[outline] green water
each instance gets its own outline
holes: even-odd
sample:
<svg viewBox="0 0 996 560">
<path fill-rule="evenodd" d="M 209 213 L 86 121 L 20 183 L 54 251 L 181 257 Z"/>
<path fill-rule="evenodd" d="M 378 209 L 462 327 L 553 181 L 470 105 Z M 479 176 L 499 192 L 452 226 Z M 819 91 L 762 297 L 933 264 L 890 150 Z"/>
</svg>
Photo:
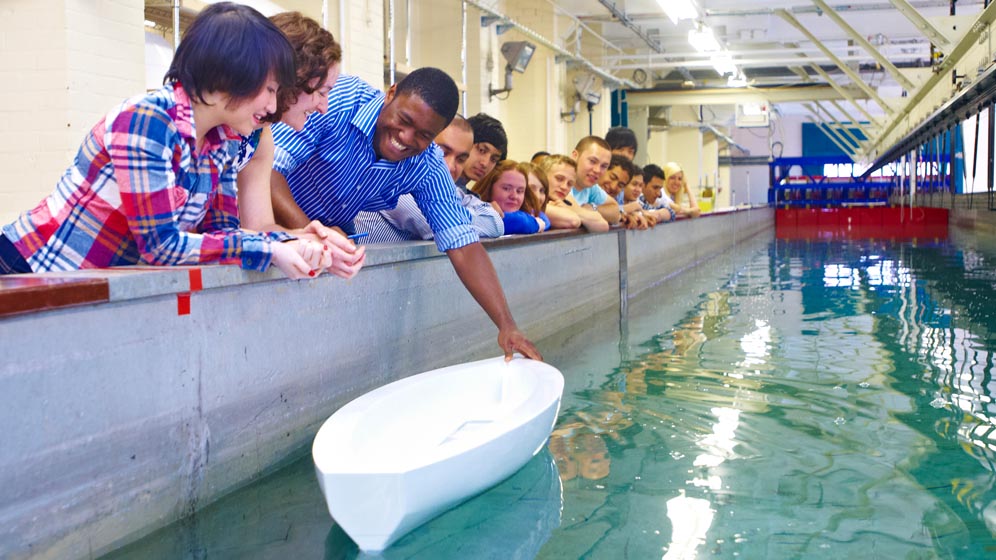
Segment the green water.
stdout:
<svg viewBox="0 0 996 560">
<path fill-rule="evenodd" d="M 630 301 L 627 320 L 607 311 L 583 326 L 538 342 L 546 358 L 565 373 L 566 383 L 560 418 L 548 448 L 509 480 L 409 534 L 379 557 L 440 559 L 807 558 L 996 558 L 996 387 L 993 352 L 996 347 L 996 243 L 975 237 L 948 243 L 823 242 L 758 240 L 662 284 L 649 295 Z M 364 558 L 328 516 L 307 457 L 183 521 L 109 556 L 115 558 Z"/>
</svg>

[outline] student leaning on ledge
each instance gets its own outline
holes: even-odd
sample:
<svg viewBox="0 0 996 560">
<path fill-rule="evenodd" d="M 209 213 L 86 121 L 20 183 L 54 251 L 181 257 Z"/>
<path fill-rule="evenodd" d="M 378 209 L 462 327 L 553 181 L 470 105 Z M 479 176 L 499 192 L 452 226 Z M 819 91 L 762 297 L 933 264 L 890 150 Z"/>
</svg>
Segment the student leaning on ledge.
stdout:
<svg viewBox="0 0 996 560">
<path fill-rule="evenodd" d="M 300 132 L 280 123 L 273 125 L 275 149 L 271 186 L 276 221 L 283 227 L 300 228 L 315 220 L 353 234 L 355 218 L 360 211 L 374 212 L 395 207 L 402 194 L 410 193 L 431 226 L 438 250 L 446 253 L 461 281 L 499 329 L 498 342 L 509 360 L 515 351 L 533 359 L 542 359 L 532 342 L 518 328 L 510 311 L 493 264 L 480 243 L 469 214 L 453 193 L 453 181 L 434 138 L 451 123 L 460 101 L 456 84 L 445 72 L 434 68 L 419 68 L 407 75 L 400 83 L 392 85 L 385 94 L 354 76 L 341 76 L 328 96 L 328 110 L 323 114 L 313 114 Z"/>
<path fill-rule="evenodd" d="M 253 8 L 228 2 L 207 6 L 190 25 L 175 54 L 162 88 L 116 106 L 88 132 L 73 163 L 47 198 L 3 228 L 0 237 L 0 274 L 100 268 L 143 263 L 156 265 L 239 264 L 246 269 L 264 271 L 273 263 L 291 279 L 314 276 L 331 264 L 330 254 L 321 243 L 297 239 L 285 232 L 248 232 L 240 229 L 236 197 L 236 173 L 230 164 L 243 136 L 250 136 L 266 117 L 278 112 L 277 91 L 295 84 L 294 51 L 280 29 Z M 218 59 L 227 61 L 226 67 L 218 68 Z"/>
</svg>

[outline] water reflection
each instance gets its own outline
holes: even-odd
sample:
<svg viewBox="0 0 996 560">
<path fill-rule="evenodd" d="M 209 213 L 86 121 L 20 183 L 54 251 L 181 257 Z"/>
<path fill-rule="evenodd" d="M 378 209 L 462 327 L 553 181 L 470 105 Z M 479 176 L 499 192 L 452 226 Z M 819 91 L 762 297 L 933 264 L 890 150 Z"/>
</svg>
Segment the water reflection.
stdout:
<svg viewBox="0 0 996 560">
<path fill-rule="evenodd" d="M 549 452 L 543 451 L 510 478 L 482 494 L 417 528 L 383 552 L 376 554 L 362 553 L 339 526 L 334 525 L 328 533 L 325 543 L 325 560 L 362 559 L 366 558 L 443 560 L 450 559 L 466 559 L 525 560 L 534 558 L 553 530 L 561 525 L 562 489 L 556 464 Z"/>
<path fill-rule="evenodd" d="M 594 318 L 588 328 L 562 332 L 541 343 L 546 356 L 566 374 L 565 396 L 549 449 L 508 481 L 409 534 L 381 556 L 388 558 L 607 558 L 995 558 L 996 552 L 996 308 L 989 301 L 996 284 L 996 245 L 965 248 L 919 242 L 893 246 L 883 242 L 825 243 L 782 241 L 737 253 L 668 281 L 667 288 L 631 303 L 625 330 L 611 313 Z M 330 520 L 308 458 L 204 510 L 195 517 L 115 554 L 113 558 L 162 558 L 361 557 L 355 546 Z"/>
<path fill-rule="evenodd" d="M 895 246 L 870 240 L 864 244 L 777 242 L 760 256 L 742 264 L 717 287 L 705 290 L 672 328 L 638 317 L 655 305 L 630 302 L 631 317 L 619 365 L 566 397 L 550 448 L 560 466 L 565 489 L 564 525 L 541 551 L 539 558 L 617 558 L 620 550 L 639 558 L 937 557 L 986 558 L 996 553 L 996 496 L 993 491 L 996 430 L 994 403 L 992 312 L 954 294 L 961 286 L 978 295 L 980 286 L 964 286 L 966 279 L 991 284 L 996 273 L 979 271 L 980 263 L 996 261 L 975 251 L 969 255 L 971 274 L 948 246 L 918 243 Z M 558 363 L 568 376 L 594 377 L 585 363 Z"/>
</svg>

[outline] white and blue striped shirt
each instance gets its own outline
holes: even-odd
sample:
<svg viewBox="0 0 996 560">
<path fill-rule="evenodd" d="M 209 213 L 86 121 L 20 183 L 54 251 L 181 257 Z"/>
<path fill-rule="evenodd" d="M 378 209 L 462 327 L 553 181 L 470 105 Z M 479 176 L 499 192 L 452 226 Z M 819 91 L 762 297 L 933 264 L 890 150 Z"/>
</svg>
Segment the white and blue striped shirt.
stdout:
<svg viewBox="0 0 996 560">
<path fill-rule="evenodd" d="M 303 131 L 299 132 L 280 122 L 272 126 L 275 145 L 274 169 L 285 176 L 295 201 L 309 219 L 318 220 L 328 226 L 338 226 L 349 232 L 354 231 L 353 218 L 362 210 L 374 212 L 395 207 L 401 194 L 410 193 L 428 221 L 440 251 L 458 248 L 480 240 L 471 223 L 471 216 L 453 195 L 453 183 L 438 147 L 432 143 L 424 152 L 398 162 L 378 159 L 373 146 L 375 125 L 384 103 L 384 94 L 356 77 L 342 75 L 329 93 L 329 108 L 325 114 L 315 113 L 309 117 Z"/>
</svg>

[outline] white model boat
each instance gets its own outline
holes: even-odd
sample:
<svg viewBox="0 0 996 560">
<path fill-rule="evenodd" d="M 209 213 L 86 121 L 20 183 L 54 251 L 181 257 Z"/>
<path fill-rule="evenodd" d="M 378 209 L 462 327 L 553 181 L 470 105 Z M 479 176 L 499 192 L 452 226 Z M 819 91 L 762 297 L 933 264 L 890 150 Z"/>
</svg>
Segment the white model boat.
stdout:
<svg viewBox="0 0 996 560">
<path fill-rule="evenodd" d="M 404 534 L 446 510 L 512 475 L 541 450 L 556 421 L 564 380 L 559 370 L 547 364 L 518 357 L 507 363 L 500 357 L 439 369 L 409 377 L 371 391 L 338 410 L 322 426 L 314 441 L 313 452 L 318 478 L 332 517 L 363 551 L 381 551 Z"/>
</svg>

